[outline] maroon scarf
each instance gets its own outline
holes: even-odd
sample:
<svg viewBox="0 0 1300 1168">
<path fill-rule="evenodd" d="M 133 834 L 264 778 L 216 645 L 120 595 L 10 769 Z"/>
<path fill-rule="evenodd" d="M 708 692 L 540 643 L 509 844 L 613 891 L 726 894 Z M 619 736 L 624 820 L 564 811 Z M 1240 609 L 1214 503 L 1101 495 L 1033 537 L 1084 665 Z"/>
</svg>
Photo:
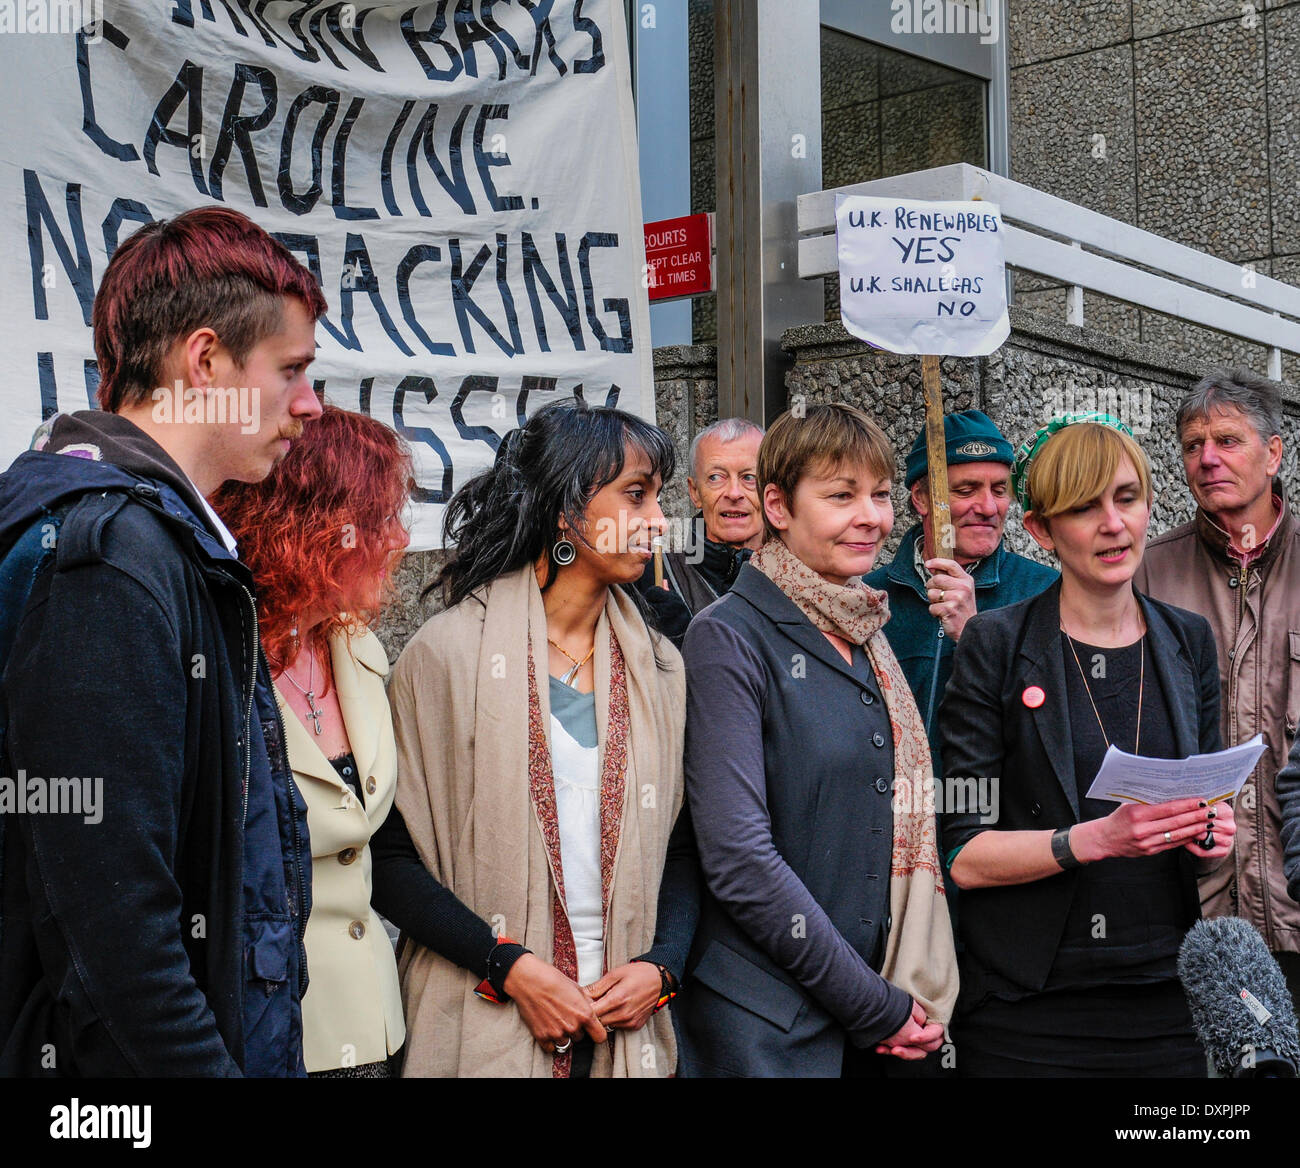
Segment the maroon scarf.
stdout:
<svg viewBox="0 0 1300 1168">
<path fill-rule="evenodd" d="M 560 839 L 553 772 L 545 725 L 542 718 L 534 664 L 530 652 L 528 664 L 529 704 L 529 781 L 531 798 L 540 824 L 553 878 L 552 903 L 554 917 L 552 962 L 559 971 L 576 982 L 578 975 L 575 941 L 564 902 L 564 888 Z M 617 853 L 625 793 L 629 708 L 623 655 L 616 636 L 610 631 L 610 685 L 607 728 L 600 788 L 600 839 L 603 915 L 607 928 L 614 862 Z M 566 1079 L 571 1074 L 572 1052 L 554 1057 L 553 1077 Z"/>
</svg>

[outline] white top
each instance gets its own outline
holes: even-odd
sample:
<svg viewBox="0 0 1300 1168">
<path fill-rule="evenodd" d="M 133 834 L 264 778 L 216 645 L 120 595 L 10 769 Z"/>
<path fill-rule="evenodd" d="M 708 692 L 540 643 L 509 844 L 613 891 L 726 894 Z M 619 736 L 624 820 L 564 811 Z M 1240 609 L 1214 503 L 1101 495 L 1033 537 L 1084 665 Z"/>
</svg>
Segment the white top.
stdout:
<svg viewBox="0 0 1300 1168">
<path fill-rule="evenodd" d="M 597 746 L 585 747 L 575 739 L 556 715 L 551 713 L 551 751 L 566 906 L 575 941 L 579 983 L 585 986 L 594 983 L 602 976 L 604 963 L 603 922 L 600 852 L 600 808 Z"/>
</svg>

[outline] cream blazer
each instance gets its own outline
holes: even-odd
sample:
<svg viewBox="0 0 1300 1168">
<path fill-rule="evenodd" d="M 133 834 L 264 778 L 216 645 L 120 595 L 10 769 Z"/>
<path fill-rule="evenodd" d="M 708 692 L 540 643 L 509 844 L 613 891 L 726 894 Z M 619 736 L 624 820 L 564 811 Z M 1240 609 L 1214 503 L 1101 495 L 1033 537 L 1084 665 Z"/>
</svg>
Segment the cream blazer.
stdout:
<svg viewBox="0 0 1300 1168">
<path fill-rule="evenodd" d="M 286 705 L 279 678 L 276 683 L 292 774 L 307 806 L 312 855 L 312 905 L 305 936 L 310 987 L 302 1002 L 306 1069 L 310 1072 L 380 1061 L 400 1048 L 406 1035 L 394 952 L 379 916 L 371 909 L 372 864 L 369 840 L 392 808 L 396 787 L 396 749 L 384 681 L 389 669 L 386 653 L 376 636 L 368 631 L 350 638 L 341 633 L 331 639 L 331 661 L 344 723 L 358 768 L 365 800 L 363 807 L 318 746 L 315 737 Z"/>
</svg>

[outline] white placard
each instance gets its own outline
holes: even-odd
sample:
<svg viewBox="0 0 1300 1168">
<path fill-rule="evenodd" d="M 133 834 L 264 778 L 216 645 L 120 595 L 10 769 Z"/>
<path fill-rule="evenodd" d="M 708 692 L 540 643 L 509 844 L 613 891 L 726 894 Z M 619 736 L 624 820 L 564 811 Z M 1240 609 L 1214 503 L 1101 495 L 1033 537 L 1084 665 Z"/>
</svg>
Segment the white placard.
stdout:
<svg viewBox="0 0 1300 1168">
<path fill-rule="evenodd" d="M 993 353 L 1009 335 L 1002 224 L 998 206 L 984 201 L 932 202 L 839 194 L 836 200 L 837 239 L 842 323 L 849 332 L 872 345 L 895 353 L 976 356 Z"/>
<path fill-rule="evenodd" d="M 89 408 L 97 381 L 89 319 L 92 299 L 113 248 L 143 222 L 213 202 L 238 208 L 281 239 L 317 274 L 329 303 L 311 375 L 335 404 L 368 412 L 401 431 L 413 446 L 419 487 L 413 547 L 438 546 L 443 505 L 451 492 L 492 460 L 499 437 L 549 401 L 574 395 L 655 418 L 636 139 L 622 0 L 450 2 L 258 3 L 194 0 L 81 0 L 89 23 L 43 20 L 0 29 L 0 221 L 10 276 L 0 282 L 0 468 L 23 450 L 46 413 Z M 26 11 L 56 0 L 31 0 L 17 6 Z"/>
</svg>

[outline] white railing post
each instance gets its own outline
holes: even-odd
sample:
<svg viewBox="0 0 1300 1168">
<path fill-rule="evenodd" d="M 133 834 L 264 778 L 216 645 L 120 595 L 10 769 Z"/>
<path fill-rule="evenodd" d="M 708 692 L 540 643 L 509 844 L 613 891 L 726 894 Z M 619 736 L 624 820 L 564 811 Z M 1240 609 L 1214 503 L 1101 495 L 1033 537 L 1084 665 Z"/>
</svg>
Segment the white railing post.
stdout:
<svg viewBox="0 0 1300 1168">
<path fill-rule="evenodd" d="M 1067 323 L 1079 327 L 1084 326 L 1084 312 L 1083 287 L 1079 285 L 1073 285 L 1069 287 L 1067 303 Z M 1071 246 L 1075 249 L 1082 250 L 1081 243 L 1077 241 L 1071 241 Z"/>
<path fill-rule="evenodd" d="M 1277 347 L 1273 347 L 1269 349 L 1268 366 L 1268 377 L 1274 381 L 1282 381 L 1282 350 Z M 1281 314 L 1275 311 L 1272 315 L 1280 320 Z"/>
</svg>

